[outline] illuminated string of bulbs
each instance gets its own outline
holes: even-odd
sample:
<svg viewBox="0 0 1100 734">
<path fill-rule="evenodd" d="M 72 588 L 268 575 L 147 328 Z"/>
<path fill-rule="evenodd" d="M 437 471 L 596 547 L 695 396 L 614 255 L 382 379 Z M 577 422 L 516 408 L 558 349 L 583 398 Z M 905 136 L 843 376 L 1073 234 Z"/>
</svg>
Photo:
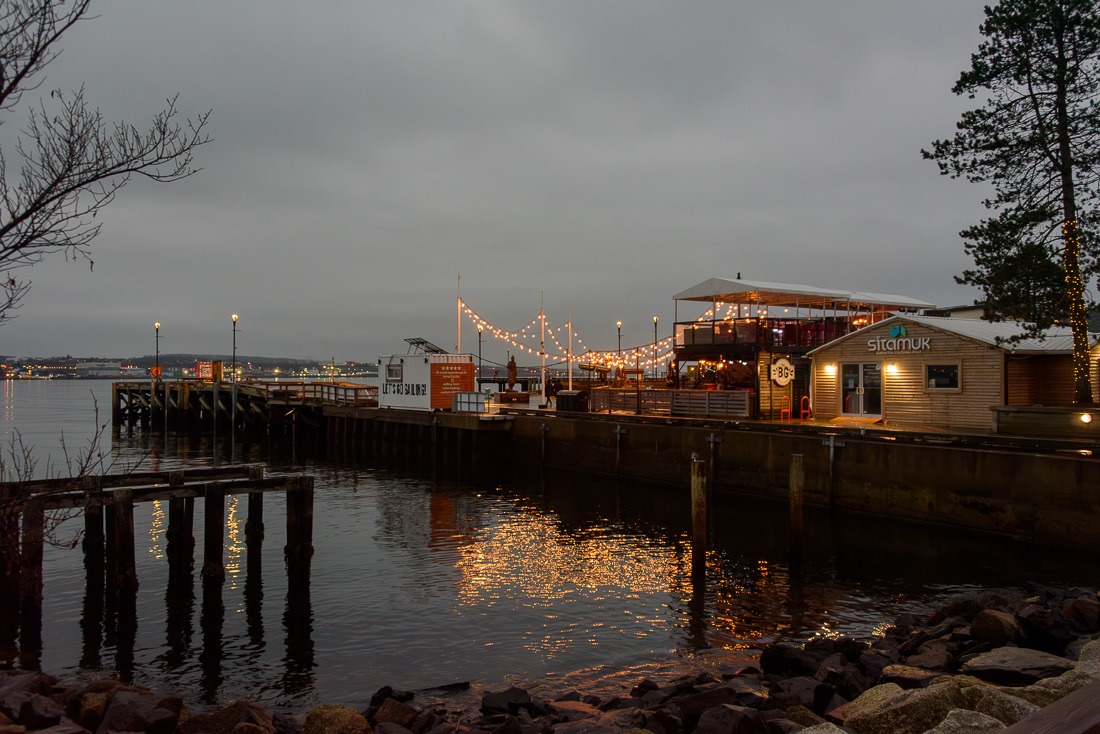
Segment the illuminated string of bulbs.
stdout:
<svg viewBox="0 0 1100 734">
<path fill-rule="evenodd" d="M 1068 218 L 1063 225 L 1062 234 L 1065 245 L 1064 256 L 1064 264 L 1067 294 L 1069 302 L 1069 316 L 1074 345 L 1072 360 L 1072 365 L 1075 389 L 1075 403 L 1078 397 L 1076 386 L 1089 385 L 1089 352 L 1087 348 L 1083 349 L 1078 348 L 1079 335 L 1083 335 L 1087 343 L 1088 319 L 1088 312 L 1084 305 L 1084 288 L 1079 261 L 1080 253 L 1080 233 L 1077 220 Z"/>
<path fill-rule="evenodd" d="M 656 342 L 624 349 L 620 358 L 619 350 L 593 350 L 588 347 L 575 328 L 572 337 L 580 349 L 573 349 L 572 360 L 574 364 L 593 364 L 615 367 L 639 365 L 644 368 L 652 368 L 674 358 L 674 340 L 671 335 Z M 490 322 L 463 300 L 461 304 L 462 311 L 471 323 L 485 335 L 506 343 L 517 351 L 539 356 L 539 343 L 542 339 L 540 316 L 536 316 L 517 331 L 504 328 Z M 563 332 L 568 339 L 569 322 L 553 327 L 547 318 L 545 348 L 547 359 L 555 363 L 569 362 L 569 348 L 558 338 Z"/>
</svg>

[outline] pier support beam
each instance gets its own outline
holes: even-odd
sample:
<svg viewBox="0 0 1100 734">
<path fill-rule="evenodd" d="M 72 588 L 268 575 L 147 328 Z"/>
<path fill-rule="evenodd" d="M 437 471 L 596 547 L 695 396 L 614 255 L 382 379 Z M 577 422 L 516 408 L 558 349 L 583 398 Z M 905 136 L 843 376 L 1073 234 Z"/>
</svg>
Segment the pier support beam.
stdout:
<svg viewBox="0 0 1100 734">
<path fill-rule="evenodd" d="M 224 526 L 225 518 L 225 496 L 224 489 L 215 483 L 206 484 L 204 495 L 204 547 L 203 566 L 201 572 L 204 582 L 208 580 L 218 582 L 224 581 L 225 575 L 223 560 Z"/>
</svg>

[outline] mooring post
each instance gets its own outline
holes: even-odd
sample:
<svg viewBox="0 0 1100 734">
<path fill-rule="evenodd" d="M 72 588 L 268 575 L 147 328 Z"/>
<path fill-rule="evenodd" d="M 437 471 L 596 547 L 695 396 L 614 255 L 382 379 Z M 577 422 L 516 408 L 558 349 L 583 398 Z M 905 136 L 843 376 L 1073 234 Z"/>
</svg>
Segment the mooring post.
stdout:
<svg viewBox="0 0 1100 734">
<path fill-rule="evenodd" d="M 138 581 L 136 571 L 134 519 L 133 514 L 133 494 L 131 489 L 114 490 L 112 499 L 116 509 L 112 540 L 115 546 L 116 562 L 116 571 L 113 579 L 121 599 L 124 594 L 135 594 L 138 587 Z"/>
<path fill-rule="evenodd" d="M 613 430 L 615 437 L 615 476 L 619 476 L 620 472 L 622 437 L 627 434 L 627 429 L 620 425 L 616 425 Z"/>
<path fill-rule="evenodd" d="M 289 561 L 293 561 L 311 557 L 313 553 L 312 538 L 314 485 L 312 476 L 299 476 L 288 485 L 286 493 L 287 501 L 287 543 L 285 553 Z"/>
<path fill-rule="evenodd" d="M 791 557 L 796 559 L 800 556 L 803 536 L 803 512 L 804 458 L 802 454 L 791 454 L 789 495 L 790 513 L 790 531 L 789 540 Z"/>
<path fill-rule="evenodd" d="M 705 577 L 707 546 L 706 520 L 707 514 L 707 495 L 706 462 L 693 455 L 691 465 L 691 504 L 692 526 L 692 577 Z"/>
<path fill-rule="evenodd" d="M 43 593 L 43 552 L 45 529 L 45 517 L 42 496 L 32 496 L 25 501 L 22 514 L 21 553 L 22 557 L 21 582 L 20 658 L 26 662 L 36 660 L 41 648 L 42 597 Z"/>
<path fill-rule="evenodd" d="M 225 497 L 224 488 L 215 481 L 204 485 L 204 561 L 201 573 L 202 579 L 217 582 L 224 582 L 225 574 L 223 562 L 223 553 L 225 510 Z"/>
<path fill-rule="evenodd" d="M 86 580 L 89 587 L 95 585 L 102 589 L 104 585 L 104 516 L 102 504 L 90 504 L 84 508 L 84 524 L 85 530 L 82 545 L 86 575 Z"/>
</svg>

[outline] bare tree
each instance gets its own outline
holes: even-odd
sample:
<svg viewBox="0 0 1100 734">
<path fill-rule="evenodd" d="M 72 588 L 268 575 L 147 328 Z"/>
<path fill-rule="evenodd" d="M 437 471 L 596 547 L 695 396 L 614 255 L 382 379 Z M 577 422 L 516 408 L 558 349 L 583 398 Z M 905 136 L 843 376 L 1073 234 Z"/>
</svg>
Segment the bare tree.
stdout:
<svg viewBox="0 0 1100 734">
<path fill-rule="evenodd" d="M 53 90 L 26 107 L 26 121 L 11 150 L 0 149 L 0 322 L 10 318 L 29 289 L 29 281 L 17 280 L 13 272 L 57 253 L 92 263 L 90 245 L 101 230 L 95 216 L 135 174 L 156 181 L 177 181 L 198 172 L 193 165 L 194 150 L 210 140 L 205 130 L 210 112 L 182 121 L 174 97 L 168 99 L 165 107 L 142 129 L 125 122 L 106 122 L 98 109 L 88 104 L 83 88 L 68 92 Z M 91 0 L 3 0 L 0 4 L 0 125 L 7 115 L 21 112 L 24 94 L 38 88 L 43 70 L 59 56 L 61 38 L 88 15 Z"/>
</svg>

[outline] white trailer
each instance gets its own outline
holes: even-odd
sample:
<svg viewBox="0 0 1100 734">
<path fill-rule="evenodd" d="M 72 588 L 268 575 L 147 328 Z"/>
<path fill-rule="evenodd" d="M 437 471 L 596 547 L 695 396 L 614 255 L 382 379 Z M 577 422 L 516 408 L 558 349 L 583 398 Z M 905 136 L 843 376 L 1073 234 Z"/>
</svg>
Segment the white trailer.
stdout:
<svg viewBox="0 0 1100 734">
<path fill-rule="evenodd" d="M 427 353 L 382 356 L 378 361 L 379 406 L 383 408 L 398 408 L 430 411 L 439 410 L 451 410 L 453 397 L 459 392 L 475 392 L 475 363 L 472 355 L 433 352 Z"/>
</svg>

